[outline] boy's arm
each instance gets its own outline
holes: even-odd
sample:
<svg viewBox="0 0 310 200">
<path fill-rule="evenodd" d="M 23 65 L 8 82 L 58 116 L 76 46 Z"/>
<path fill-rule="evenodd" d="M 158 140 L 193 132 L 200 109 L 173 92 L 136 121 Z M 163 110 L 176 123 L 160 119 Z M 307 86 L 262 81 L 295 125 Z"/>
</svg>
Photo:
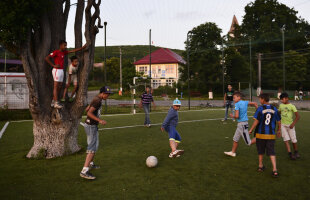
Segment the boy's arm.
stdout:
<svg viewBox="0 0 310 200">
<path fill-rule="evenodd" d="M 67 85 L 69 88 L 71 81 L 71 76 L 73 75 L 69 74 L 68 77 L 68 81 Z"/>
<path fill-rule="evenodd" d="M 251 134 L 256 127 L 259 123 L 260 122 L 256 119 L 254 119 L 254 123 L 252 125 L 251 129 L 249 130 L 249 134 Z"/>
<path fill-rule="evenodd" d="M 224 107 L 226 103 L 226 98 L 227 94 L 226 92 L 224 95 Z"/>
<path fill-rule="evenodd" d="M 45 57 L 45 61 L 52 67 L 57 68 L 60 66 L 58 65 L 54 65 L 50 60 L 50 55 L 49 55 Z"/>
<path fill-rule="evenodd" d="M 83 50 L 84 49 L 88 46 L 87 45 L 86 43 L 85 45 L 79 48 L 78 48 L 68 51 L 68 53 L 72 53 Z"/>
<path fill-rule="evenodd" d="M 300 118 L 300 116 L 298 112 L 295 112 L 295 118 L 292 124 L 290 125 L 290 129 L 293 129 L 295 125 Z"/>
<path fill-rule="evenodd" d="M 248 105 L 253 106 L 257 109 L 258 108 L 258 104 L 255 102 L 249 102 Z"/>
<path fill-rule="evenodd" d="M 103 120 L 102 120 L 94 115 L 93 113 L 96 109 L 94 107 L 90 107 L 87 113 L 87 116 L 93 120 L 97 121 L 101 124 L 104 125 L 107 123 Z"/>
<path fill-rule="evenodd" d="M 169 111 L 161 127 L 165 127 L 169 122 L 172 116 L 173 115 L 169 112 L 171 111 Z"/>
<path fill-rule="evenodd" d="M 239 110 L 235 110 L 234 116 L 233 114 L 230 114 L 230 117 L 237 119 L 239 118 Z"/>
</svg>

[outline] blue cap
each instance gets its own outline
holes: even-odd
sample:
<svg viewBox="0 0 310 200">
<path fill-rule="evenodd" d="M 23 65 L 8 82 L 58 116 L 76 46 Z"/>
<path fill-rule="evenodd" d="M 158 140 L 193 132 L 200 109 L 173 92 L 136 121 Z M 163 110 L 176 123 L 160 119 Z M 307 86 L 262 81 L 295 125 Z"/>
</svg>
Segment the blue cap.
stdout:
<svg viewBox="0 0 310 200">
<path fill-rule="evenodd" d="M 100 88 L 100 93 L 111 94 L 112 94 L 112 92 L 109 86 L 104 86 Z"/>
<path fill-rule="evenodd" d="M 173 102 L 174 107 L 175 105 L 180 106 L 181 106 L 181 101 L 177 99 L 176 98 Z"/>
</svg>

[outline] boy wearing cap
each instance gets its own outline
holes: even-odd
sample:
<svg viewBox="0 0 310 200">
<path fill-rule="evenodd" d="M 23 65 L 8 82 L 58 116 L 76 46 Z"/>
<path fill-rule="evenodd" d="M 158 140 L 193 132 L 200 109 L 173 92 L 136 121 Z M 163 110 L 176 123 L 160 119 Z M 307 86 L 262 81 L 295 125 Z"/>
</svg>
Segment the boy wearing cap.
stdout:
<svg viewBox="0 0 310 200">
<path fill-rule="evenodd" d="M 91 169 L 99 169 L 100 167 L 94 164 L 93 160 L 96 152 L 98 149 L 99 144 L 98 125 L 99 123 L 105 126 L 106 122 L 106 121 L 100 119 L 100 112 L 102 104 L 102 100 L 106 100 L 109 96 L 111 93 L 111 89 L 107 86 L 105 86 L 100 89 L 100 93 L 95 97 L 87 108 L 86 107 L 87 116 L 84 127 L 87 137 L 87 142 L 88 144 L 86 153 L 87 153 L 83 169 L 80 173 L 80 176 L 86 179 L 95 179 L 96 177 L 92 175 L 89 171 Z"/>
<path fill-rule="evenodd" d="M 169 158 L 171 158 L 178 157 L 184 153 L 184 150 L 177 150 L 178 145 L 181 141 L 181 138 L 179 134 L 176 129 L 176 127 L 178 123 L 178 110 L 180 109 L 181 103 L 177 98 L 175 101 L 174 99 L 173 105 L 169 110 L 167 115 L 161 127 L 161 131 L 163 132 L 165 131 L 169 133 L 169 141 L 171 149 L 171 153 L 169 154 Z"/>
</svg>

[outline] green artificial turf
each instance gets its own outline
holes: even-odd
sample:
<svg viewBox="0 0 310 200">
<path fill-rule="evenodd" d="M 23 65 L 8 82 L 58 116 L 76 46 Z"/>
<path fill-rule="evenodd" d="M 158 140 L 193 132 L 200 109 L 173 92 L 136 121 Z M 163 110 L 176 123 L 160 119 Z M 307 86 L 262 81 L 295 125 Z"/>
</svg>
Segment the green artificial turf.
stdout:
<svg viewBox="0 0 310 200">
<path fill-rule="evenodd" d="M 182 138 L 181 148 L 185 150 L 185 154 L 179 158 L 172 159 L 168 158 L 170 150 L 167 133 L 160 132 L 158 125 L 150 128 L 138 127 L 121 129 L 101 130 L 99 150 L 95 158 L 96 164 L 100 165 L 101 169 L 91 171 L 98 179 L 92 181 L 83 179 L 79 176 L 85 157 L 86 135 L 81 125 L 79 131 L 79 143 L 83 150 L 76 154 L 60 158 L 45 160 L 28 159 L 24 157 L 30 149 L 33 141 L 32 130 L 32 122 L 11 122 L 0 141 L 0 199 L 144 199 L 228 199 L 252 199 L 277 199 L 285 200 L 310 199 L 310 134 L 310 112 L 301 112 L 301 119 L 297 124 L 296 130 L 301 158 L 296 161 L 289 160 L 282 140 L 278 139 L 276 143 L 277 161 L 280 178 L 272 178 L 271 173 L 272 169 L 269 158 L 265 158 L 266 171 L 262 173 L 257 172 L 257 155 L 255 146 L 247 147 L 241 139 L 236 158 L 226 157 L 222 152 L 231 150 L 232 138 L 236 128 L 236 123 L 229 121 L 224 123 L 218 120 L 184 123 L 180 123 L 177 128 Z M 143 124 L 144 118 L 143 114 L 125 115 L 102 116 L 109 123 L 99 129 L 106 128 L 137 125 Z M 182 112 L 179 113 L 180 121 L 185 121 L 207 119 L 217 119 L 223 117 L 224 111 L 220 109 L 215 110 Z M 160 162 L 156 168 L 146 168 L 145 161 L 150 154 L 156 156 Z M 166 113 L 151 113 L 152 124 L 161 123 L 164 119 Z M 5 122 L 0 122 L 2 128 Z"/>
</svg>

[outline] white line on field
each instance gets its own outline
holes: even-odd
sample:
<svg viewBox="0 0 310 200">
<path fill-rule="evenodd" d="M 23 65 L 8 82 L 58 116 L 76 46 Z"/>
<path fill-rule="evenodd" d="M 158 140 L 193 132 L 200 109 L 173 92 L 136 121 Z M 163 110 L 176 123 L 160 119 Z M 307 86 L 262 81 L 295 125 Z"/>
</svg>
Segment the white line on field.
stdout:
<svg viewBox="0 0 310 200">
<path fill-rule="evenodd" d="M 103 117 L 107 117 L 122 116 L 137 115 L 145 115 L 145 113 L 138 113 L 134 114 L 130 113 L 131 114 L 114 114 L 106 115 L 102 115 Z M 211 111 L 226 110 L 224 109 L 206 109 L 202 110 L 196 110 L 180 111 L 177 112 L 198 112 L 207 111 Z M 153 114 L 164 114 L 168 112 L 168 109 L 167 112 L 153 112 L 149 113 L 152 115 Z M 82 118 L 86 118 L 86 116 L 82 116 Z"/>
<path fill-rule="evenodd" d="M 116 114 L 102 115 L 102 117 L 108 117 L 123 116 L 141 115 L 143 115 L 146 113 L 138 113 L 134 114 L 130 113 L 128 114 Z M 210 111 L 224 110 L 226 109 L 205 109 L 203 110 L 196 110 L 180 111 L 177 112 L 195 112 Z M 17 120 L 15 121 L 9 121 L 14 123 L 14 122 L 18 123 L 23 122 L 29 122 L 34 120 Z M 163 114 L 168 112 L 152 112 L 154 113 L 149 113 L 152 114 Z M 82 118 L 86 118 L 86 116 L 82 116 Z"/>
<path fill-rule="evenodd" d="M 0 140 L 1 138 L 9 124 L 9 122 L 6 122 L 0 133 Z"/>
<path fill-rule="evenodd" d="M 127 128 L 142 127 L 145 125 L 131 125 L 129 126 L 114 127 L 108 128 L 104 128 L 98 129 L 99 131 L 104 130 L 122 129 Z M 184 123 L 200 122 L 205 121 L 212 121 L 221 120 L 224 118 L 217 118 L 213 119 L 208 119 L 194 120 L 182 121 L 178 122 L 179 124 Z M 150 124 L 153 126 L 163 125 L 161 124 L 163 123 L 158 123 L 154 124 Z"/>
</svg>

